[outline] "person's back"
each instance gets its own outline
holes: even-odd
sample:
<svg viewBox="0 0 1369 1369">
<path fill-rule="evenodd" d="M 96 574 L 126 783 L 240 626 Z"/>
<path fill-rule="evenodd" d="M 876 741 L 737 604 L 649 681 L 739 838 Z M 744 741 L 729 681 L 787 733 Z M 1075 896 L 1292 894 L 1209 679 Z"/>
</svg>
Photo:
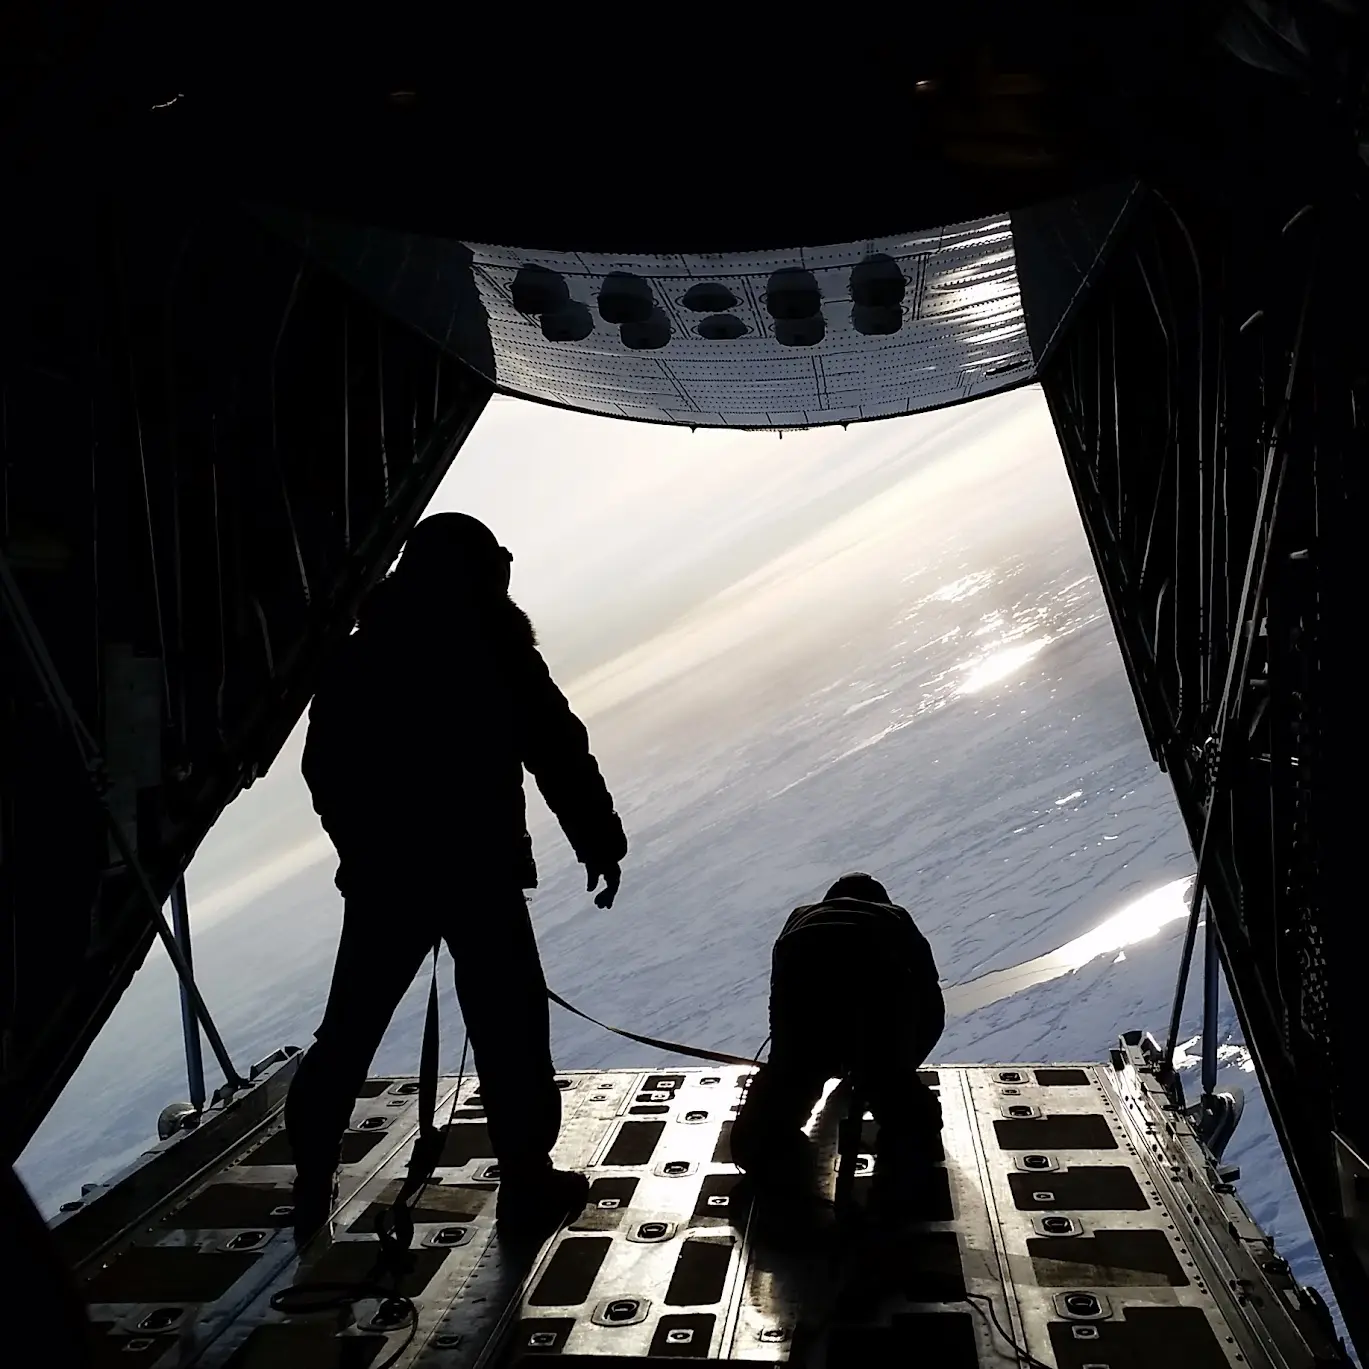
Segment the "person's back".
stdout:
<svg viewBox="0 0 1369 1369">
<path fill-rule="evenodd" d="M 502 1171 L 497 1217 L 507 1231 L 539 1232 L 543 1221 L 577 1209 L 589 1187 L 583 1176 L 553 1171 L 549 1155 L 559 1133 L 560 1098 L 551 1061 L 546 988 L 523 892 L 538 882 L 524 810 L 523 770 L 531 772 L 589 876 L 587 887 L 606 884 L 596 903 L 612 906 L 627 841 L 581 723 L 550 677 L 527 619 L 508 596 L 510 556 L 483 525 L 461 514 L 440 514 L 417 525 L 396 571 L 378 586 L 323 677 L 312 706 L 302 768 L 317 811 L 340 856 L 337 883 L 345 898 L 342 936 L 324 1020 L 298 1069 L 285 1110 L 296 1160 L 296 1233 L 307 1236 L 327 1218 L 342 1133 L 390 1017 L 427 953 L 444 938 L 454 954 L 457 991 L 480 1078 L 492 1148 Z"/>
<path fill-rule="evenodd" d="M 526 825 L 523 768 L 530 770 L 582 862 L 617 863 L 626 849 L 622 831 L 588 743 L 588 735 L 549 676 L 529 620 L 505 593 L 476 596 L 433 593 L 421 562 L 416 570 L 381 583 L 364 608 L 358 626 L 328 668 L 312 703 L 302 768 L 318 814 L 340 852 L 339 887 L 371 875 L 378 860 L 390 879 L 399 856 L 419 870 L 438 860 L 450 872 L 475 859 L 486 875 L 510 873 L 522 888 L 536 887 L 536 872 Z"/>
<path fill-rule="evenodd" d="M 768 1061 L 752 1080 L 732 1133 L 733 1159 L 753 1176 L 789 1169 L 795 1145 L 829 1079 L 849 1079 L 856 1094 L 866 1100 L 879 1127 L 880 1167 L 887 1169 L 901 1157 L 922 1164 L 935 1150 L 941 1122 L 938 1100 L 918 1079 L 918 1073 L 944 1029 L 944 1001 L 931 948 L 906 909 L 894 904 L 880 883 L 859 873 L 837 881 L 819 903 L 794 909 L 777 939 L 772 958 L 770 1005 L 771 1047 Z"/>
<path fill-rule="evenodd" d="M 885 1042 L 896 1042 L 902 1056 L 928 1057 L 944 1027 L 944 1002 L 932 950 L 906 909 L 892 903 L 881 886 L 865 887 L 847 876 L 819 903 L 794 909 L 777 939 L 772 956 L 771 1024 L 778 1027 L 787 1052 L 798 1051 L 806 1033 L 812 1033 L 811 1049 L 823 1063 L 848 1062 L 828 1077 L 842 1077 L 865 1055 L 885 1052 Z"/>
</svg>

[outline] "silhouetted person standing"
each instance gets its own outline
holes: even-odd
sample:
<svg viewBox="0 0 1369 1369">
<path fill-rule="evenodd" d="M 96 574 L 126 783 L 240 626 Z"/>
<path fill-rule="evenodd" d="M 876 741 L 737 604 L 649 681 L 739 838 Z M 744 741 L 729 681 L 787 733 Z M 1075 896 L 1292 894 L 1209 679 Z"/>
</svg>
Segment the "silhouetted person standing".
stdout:
<svg viewBox="0 0 1369 1369">
<path fill-rule="evenodd" d="M 337 883 L 345 899 L 343 926 L 325 1017 L 289 1091 L 285 1117 L 296 1164 L 296 1230 L 305 1235 L 327 1219 L 342 1140 L 357 1096 L 393 1012 L 439 937 L 447 940 L 501 1178 L 496 1214 L 502 1230 L 538 1236 L 583 1206 L 589 1185 L 583 1175 L 553 1170 L 549 1155 L 559 1133 L 561 1105 L 551 1057 L 546 989 L 524 891 L 537 883 L 523 789 L 523 767 L 530 771 L 588 875 L 588 890 L 605 881 L 596 903 L 609 908 L 618 888 L 627 841 L 583 727 L 547 671 L 529 621 L 508 595 L 512 556 L 483 524 L 467 515 L 443 512 L 416 525 L 396 569 L 366 599 L 357 627 L 329 668 L 312 704 L 302 768 L 316 808 L 340 858 Z"/>
<path fill-rule="evenodd" d="M 945 1027 L 944 1001 L 931 948 L 905 908 L 893 904 L 885 887 L 866 873 L 852 873 L 835 882 L 820 903 L 797 908 L 788 919 L 773 949 L 770 1004 L 771 1053 L 753 1077 L 730 1138 L 734 1160 L 758 1184 L 788 1186 L 802 1167 L 803 1130 L 829 1079 L 849 1080 L 856 1096 L 865 1100 L 879 1128 L 876 1180 L 895 1199 L 903 1178 L 918 1179 L 939 1155 L 940 1107 L 936 1097 L 917 1075 Z"/>
</svg>

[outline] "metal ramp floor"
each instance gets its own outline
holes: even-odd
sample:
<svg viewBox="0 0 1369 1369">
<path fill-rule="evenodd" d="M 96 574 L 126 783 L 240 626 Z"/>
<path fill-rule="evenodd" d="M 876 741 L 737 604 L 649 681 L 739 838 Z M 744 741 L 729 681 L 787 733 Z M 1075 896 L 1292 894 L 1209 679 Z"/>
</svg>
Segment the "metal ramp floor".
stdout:
<svg viewBox="0 0 1369 1369">
<path fill-rule="evenodd" d="M 749 1072 L 732 1068 L 563 1074 L 564 1121 L 556 1161 L 590 1175 L 590 1204 L 528 1267 L 514 1268 L 492 1233 L 497 1178 L 476 1079 L 463 1081 L 438 1172 L 415 1213 L 414 1263 L 401 1288 L 417 1308 L 417 1324 L 388 1322 L 378 1297 L 362 1297 L 345 1310 L 286 1316 L 270 1307 L 271 1294 L 290 1285 L 362 1281 L 378 1253 L 375 1218 L 397 1190 L 418 1125 L 414 1079 L 372 1079 L 353 1111 L 333 1225 L 298 1256 L 289 1230 L 291 1166 L 278 1110 L 295 1058 L 267 1062 L 250 1092 L 149 1152 L 141 1163 L 64 1214 L 54 1229 L 78 1275 L 108 1364 L 215 1369 L 505 1365 L 547 1356 L 574 1365 L 690 1359 L 823 1365 L 838 1369 L 919 1362 L 952 1368 L 1038 1362 L 1062 1369 L 1163 1365 L 1181 1369 L 1312 1363 L 1335 1348 L 1316 1309 L 1297 1285 L 1159 1088 L 1139 1046 L 1115 1051 L 1110 1065 L 956 1067 L 927 1072 L 942 1097 L 944 1160 L 918 1222 L 848 1243 L 840 1253 L 800 1255 L 761 1241 L 731 1199 L 740 1175 L 729 1159 L 729 1128 Z M 835 1128 L 820 1116 L 814 1131 L 825 1174 L 835 1173 Z M 858 1202 L 879 1161 L 873 1150 L 858 1162 Z M 439 1103 L 451 1107 L 456 1079 L 440 1084 Z"/>
</svg>

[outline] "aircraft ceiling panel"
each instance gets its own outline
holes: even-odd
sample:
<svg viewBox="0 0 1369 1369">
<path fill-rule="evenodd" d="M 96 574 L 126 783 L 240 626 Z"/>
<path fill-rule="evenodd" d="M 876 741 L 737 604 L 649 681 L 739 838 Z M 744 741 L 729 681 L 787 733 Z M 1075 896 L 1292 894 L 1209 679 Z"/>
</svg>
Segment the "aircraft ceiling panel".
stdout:
<svg viewBox="0 0 1369 1369">
<path fill-rule="evenodd" d="M 1028 381 L 1035 376 L 1016 273 L 1011 222 L 1005 214 L 940 230 L 813 248 L 728 254 L 613 254 L 516 249 L 365 228 L 274 209 L 258 212 L 379 306 L 462 358 L 506 393 L 595 413 L 698 427 L 803 427 L 856 421 L 940 407 Z"/>
</svg>

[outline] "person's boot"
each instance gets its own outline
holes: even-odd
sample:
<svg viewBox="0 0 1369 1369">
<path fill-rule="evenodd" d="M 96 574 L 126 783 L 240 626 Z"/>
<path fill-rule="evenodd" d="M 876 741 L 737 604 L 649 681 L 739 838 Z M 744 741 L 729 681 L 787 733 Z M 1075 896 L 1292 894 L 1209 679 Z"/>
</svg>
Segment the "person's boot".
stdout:
<svg viewBox="0 0 1369 1369">
<path fill-rule="evenodd" d="M 293 1188 L 293 1226 L 296 1245 L 302 1247 L 327 1223 L 336 1204 L 339 1192 L 336 1170 L 297 1170 Z"/>
<path fill-rule="evenodd" d="M 787 1181 L 796 1157 L 806 1144 L 804 1129 L 812 1112 L 811 1085 L 766 1063 L 750 1079 L 742 1105 L 731 1131 L 730 1144 L 732 1159 L 758 1186 L 768 1186 L 772 1180 Z"/>
<path fill-rule="evenodd" d="M 745 1173 L 732 1198 L 738 1216 L 744 1207 L 753 1213 L 753 1230 L 759 1239 L 773 1245 L 799 1249 L 823 1242 L 834 1225 L 832 1203 L 821 1188 L 815 1148 L 803 1129 L 812 1113 L 813 1082 L 763 1065 L 750 1080 L 742 1107 L 733 1125 L 730 1139 L 731 1159 Z"/>
<path fill-rule="evenodd" d="M 496 1202 L 496 1225 L 499 1235 L 520 1246 L 539 1245 L 582 1212 L 588 1199 L 590 1184 L 586 1176 L 577 1172 L 557 1170 L 548 1161 L 545 1166 L 523 1167 L 508 1167 L 501 1164 L 501 1176 Z"/>
<path fill-rule="evenodd" d="M 823 1189 L 816 1150 L 809 1138 L 799 1133 L 792 1143 L 779 1145 L 762 1163 L 747 1171 L 732 1193 L 730 1219 L 736 1225 L 749 1212 L 752 1232 L 762 1243 L 793 1250 L 812 1248 L 825 1242 L 835 1229 L 834 1205 Z"/>
</svg>

